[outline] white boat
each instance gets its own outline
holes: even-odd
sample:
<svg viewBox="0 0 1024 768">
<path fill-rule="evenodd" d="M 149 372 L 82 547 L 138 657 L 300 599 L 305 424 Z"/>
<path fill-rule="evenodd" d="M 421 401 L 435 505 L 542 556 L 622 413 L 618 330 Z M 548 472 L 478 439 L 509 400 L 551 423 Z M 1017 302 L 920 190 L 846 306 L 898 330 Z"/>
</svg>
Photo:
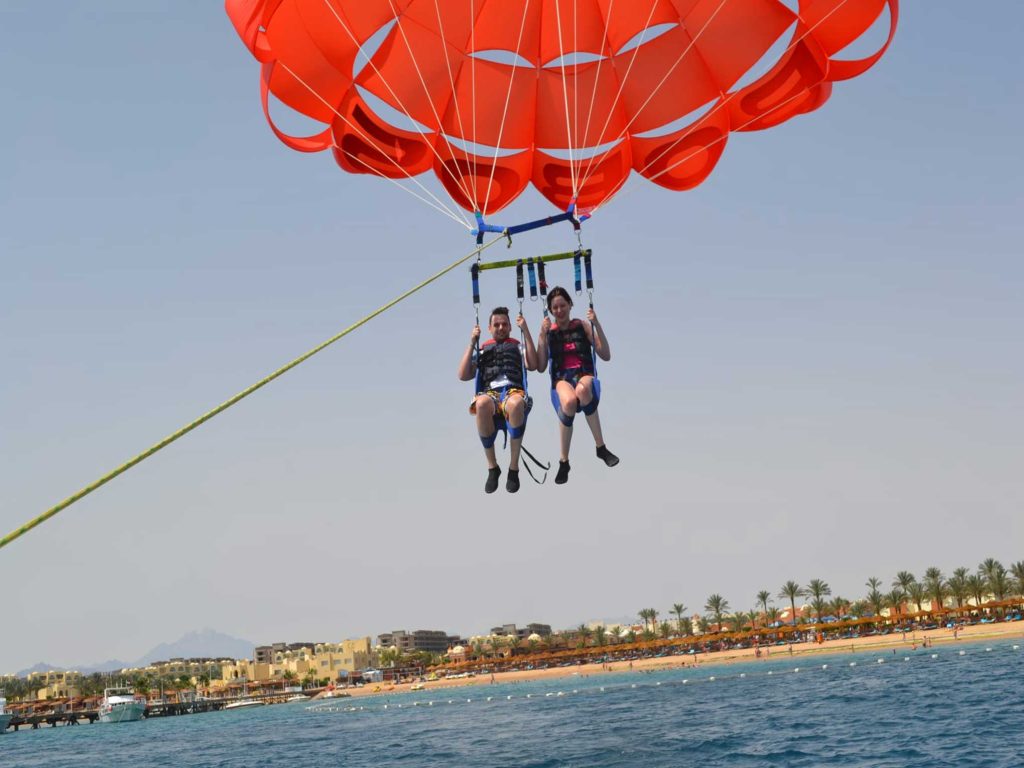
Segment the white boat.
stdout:
<svg viewBox="0 0 1024 768">
<path fill-rule="evenodd" d="M 291 696 L 286 699 L 286 703 L 300 702 L 309 701 L 311 697 L 307 695 L 299 693 Z"/>
<path fill-rule="evenodd" d="M 264 706 L 265 702 L 249 698 L 243 698 L 226 704 L 224 708 L 225 710 L 238 709 L 259 706 Z"/>
<path fill-rule="evenodd" d="M 265 706 L 265 701 L 253 699 L 249 697 L 248 692 L 247 682 L 243 680 L 243 698 L 231 702 L 225 705 L 224 709 L 226 710 L 239 709 L 260 706 Z"/>
<path fill-rule="evenodd" d="M 122 686 L 106 688 L 101 702 L 99 706 L 99 721 L 105 723 L 116 723 L 142 720 L 146 707 L 146 700 L 136 695 L 131 687 Z"/>
<path fill-rule="evenodd" d="M 6 706 L 6 699 L 4 696 L 2 691 L 0 691 L 0 734 L 5 733 L 13 717 L 13 713 L 7 711 Z"/>
</svg>

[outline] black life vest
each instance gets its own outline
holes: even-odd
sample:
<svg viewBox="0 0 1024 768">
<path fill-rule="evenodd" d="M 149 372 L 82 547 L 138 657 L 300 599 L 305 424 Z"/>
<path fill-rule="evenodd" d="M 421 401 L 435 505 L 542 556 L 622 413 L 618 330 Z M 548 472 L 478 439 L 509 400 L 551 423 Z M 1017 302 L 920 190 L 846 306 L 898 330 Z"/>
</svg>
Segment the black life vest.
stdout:
<svg viewBox="0 0 1024 768">
<path fill-rule="evenodd" d="M 478 390 L 483 391 L 505 387 L 524 389 L 524 373 L 519 341 L 510 338 L 500 343 L 492 339 L 482 345 L 477 363 L 478 371 Z"/>
<path fill-rule="evenodd" d="M 582 363 L 582 373 L 590 375 L 594 375 L 594 362 L 592 346 L 585 332 L 583 322 L 578 319 L 572 319 L 566 329 L 551 328 L 548 335 L 548 344 L 551 360 L 551 373 L 553 385 L 559 373 L 565 371 L 565 351 L 574 351 Z"/>
</svg>

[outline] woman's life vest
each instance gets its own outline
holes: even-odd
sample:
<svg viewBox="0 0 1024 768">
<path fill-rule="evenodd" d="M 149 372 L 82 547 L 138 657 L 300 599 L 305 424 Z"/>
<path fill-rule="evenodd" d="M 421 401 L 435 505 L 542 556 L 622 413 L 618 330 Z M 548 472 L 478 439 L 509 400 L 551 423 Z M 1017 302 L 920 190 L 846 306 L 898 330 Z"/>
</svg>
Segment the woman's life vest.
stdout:
<svg viewBox="0 0 1024 768">
<path fill-rule="evenodd" d="M 482 392 L 490 390 L 499 390 L 506 387 L 524 389 L 524 371 L 519 342 L 511 337 L 500 343 L 492 339 L 481 345 L 479 357 L 477 361 L 478 375 L 478 389 Z"/>
<path fill-rule="evenodd" d="M 594 362 L 592 346 L 585 332 L 583 322 L 578 319 L 572 319 L 564 330 L 552 325 L 548 335 L 548 343 L 551 359 L 551 373 L 553 385 L 557 379 L 558 375 L 567 371 L 580 370 L 585 375 L 594 375 Z"/>
</svg>

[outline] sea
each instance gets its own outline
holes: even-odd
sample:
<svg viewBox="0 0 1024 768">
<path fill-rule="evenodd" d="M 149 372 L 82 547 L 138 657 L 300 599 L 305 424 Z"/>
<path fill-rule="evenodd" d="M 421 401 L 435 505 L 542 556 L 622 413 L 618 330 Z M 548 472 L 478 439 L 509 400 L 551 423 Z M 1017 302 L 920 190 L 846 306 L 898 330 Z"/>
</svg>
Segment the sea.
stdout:
<svg viewBox="0 0 1024 768">
<path fill-rule="evenodd" d="M 277 705 L 155 719 L 123 724 L 97 724 L 10 732 L 0 737 L 0 766 L 7 768 L 153 768 L 261 768 L 434 766 L 531 768 L 692 766 L 702 768 L 822 767 L 867 768 L 1024 768 L 1024 640 L 1016 639 L 903 651 L 803 657 L 778 656 L 739 664 L 674 667 L 654 672 L 632 671 L 620 663 L 611 671 L 540 681 L 494 684 L 478 677 L 475 684 L 439 686 L 413 693 Z"/>
</svg>

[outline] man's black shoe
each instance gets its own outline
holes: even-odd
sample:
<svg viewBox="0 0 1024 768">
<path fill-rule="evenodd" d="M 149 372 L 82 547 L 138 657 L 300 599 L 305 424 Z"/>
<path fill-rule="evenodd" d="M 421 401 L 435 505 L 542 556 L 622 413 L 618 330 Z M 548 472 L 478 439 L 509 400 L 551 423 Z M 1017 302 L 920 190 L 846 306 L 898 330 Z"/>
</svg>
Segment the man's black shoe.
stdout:
<svg viewBox="0 0 1024 768">
<path fill-rule="evenodd" d="M 520 489 L 519 470 L 515 470 L 509 469 L 506 481 L 506 490 L 511 493 L 515 493 Z"/>
<path fill-rule="evenodd" d="M 554 482 L 557 484 L 564 484 L 567 482 L 570 468 L 569 462 L 560 460 L 558 470 Z"/>
<path fill-rule="evenodd" d="M 605 462 L 608 467 L 615 467 L 619 462 L 619 458 L 610 452 L 604 444 L 596 449 L 596 455 Z"/>
<path fill-rule="evenodd" d="M 488 476 L 485 485 L 485 492 L 489 494 L 495 492 L 498 486 L 499 478 L 502 470 L 498 467 L 488 469 Z"/>
</svg>

